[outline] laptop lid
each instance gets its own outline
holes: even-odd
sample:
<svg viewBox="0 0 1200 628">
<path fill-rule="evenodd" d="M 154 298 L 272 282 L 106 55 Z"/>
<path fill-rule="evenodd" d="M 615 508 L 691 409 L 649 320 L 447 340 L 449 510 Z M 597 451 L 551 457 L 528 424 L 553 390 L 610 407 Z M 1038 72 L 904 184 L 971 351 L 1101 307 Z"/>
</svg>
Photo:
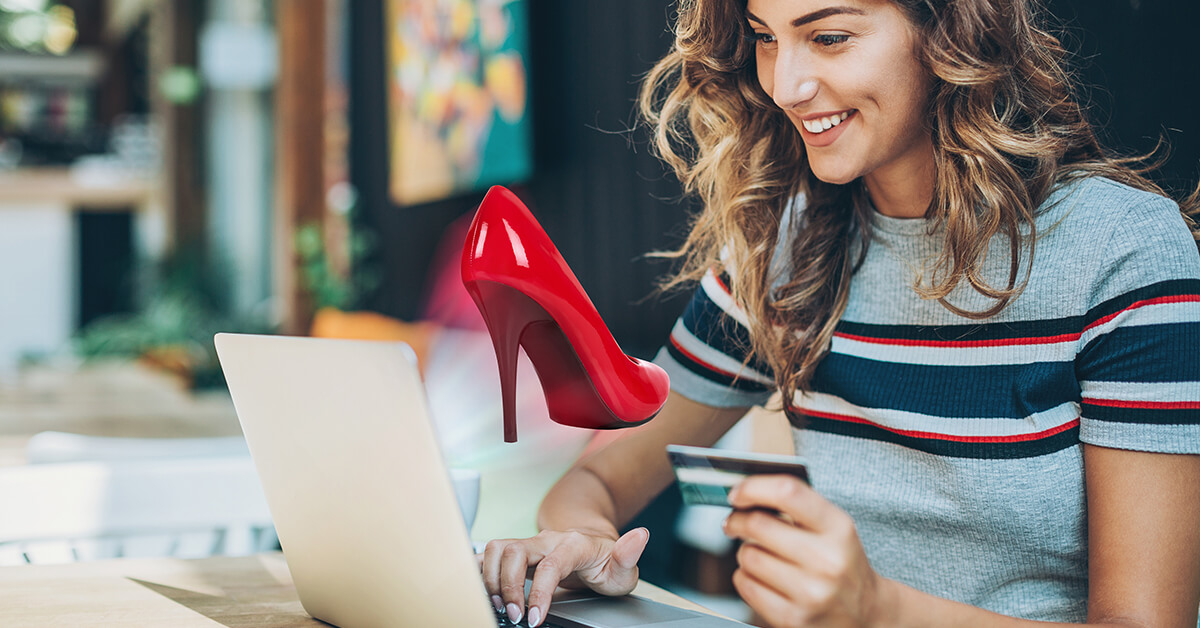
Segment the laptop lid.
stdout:
<svg viewBox="0 0 1200 628">
<path fill-rule="evenodd" d="M 217 353 L 303 607 L 313 617 L 341 626 L 495 626 L 495 617 L 479 575 L 479 571 L 427 411 L 424 392 L 412 350 L 405 344 L 221 333 L 215 337 Z"/>
<path fill-rule="evenodd" d="M 220 333 L 214 337 L 218 356 L 302 604 L 311 616 L 339 626 L 423 626 L 455 628 L 496 625 L 496 615 L 491 607 L 429 416 L 414 352 L 402 343 Z M 650 626 L 665 628 L 717 628 L 745 624 L 632 596 L 614 598 L 562 590 L 555 595 L 547 621 L 564 628 L 590 628 Z"/>
</svg>

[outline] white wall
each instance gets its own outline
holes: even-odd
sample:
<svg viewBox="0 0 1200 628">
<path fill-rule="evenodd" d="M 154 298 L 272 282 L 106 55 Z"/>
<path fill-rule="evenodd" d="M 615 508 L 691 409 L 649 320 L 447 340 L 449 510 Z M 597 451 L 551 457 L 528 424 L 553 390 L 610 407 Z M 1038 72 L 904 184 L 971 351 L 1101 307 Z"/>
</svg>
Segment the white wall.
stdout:
<svg viewBox="0 0 1200 628">
<path fill-rule="evenodd" d="M 5 205 L 0 208 L 0 372 L 13 370 L 22 354 L 55 352 L 65 347 L 73 331 L 77 305 L 75 301 L 77 274 L 74 268 L 77 248 L 71 210 L 65 206 L 47 205 Z"/>
</svg>

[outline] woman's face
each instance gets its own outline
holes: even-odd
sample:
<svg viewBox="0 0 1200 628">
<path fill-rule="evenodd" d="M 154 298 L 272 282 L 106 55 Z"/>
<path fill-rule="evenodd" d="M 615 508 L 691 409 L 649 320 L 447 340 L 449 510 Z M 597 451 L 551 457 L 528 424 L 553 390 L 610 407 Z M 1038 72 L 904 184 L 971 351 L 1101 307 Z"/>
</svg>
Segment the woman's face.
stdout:
<svg viewBox="0 0 1200 628">
<path fill-rule="evenodd" d="M 787 115 L 802 136 L 812 173 L 825 182 L 844 184 L 864 176 L 899 182 L 931 167 L 933 155 L 927 117 L 931 115 L 928 102 L 929 78 L 916 57 L 915 29 L 897 5 L 881 0 L 747 0 L 747 21 L 755 35 L 758 78 L 763 89 Z"/>
</svg>

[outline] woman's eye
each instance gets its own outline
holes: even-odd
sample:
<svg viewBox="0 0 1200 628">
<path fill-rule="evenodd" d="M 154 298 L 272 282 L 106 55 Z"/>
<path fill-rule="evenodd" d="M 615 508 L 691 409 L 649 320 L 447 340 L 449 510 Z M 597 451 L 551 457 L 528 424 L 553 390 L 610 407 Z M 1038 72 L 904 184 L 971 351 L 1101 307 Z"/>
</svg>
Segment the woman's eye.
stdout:
<svg viewBox="0 0 1200 628">
<path fill-rule="evenodd" d="M 814 42 L 825 47 L 829 47 L 844 43 L 849 39 L 850 35 L 840 34 L 818 34 L 813 39 Z"/>
<path fill-rule="evenodd" d="M 775 43 L 776 40 L 774 36 L 768 33 L 758 32 L 753 32 L 751 35 L 751 39 L 756 43 L 760 45 L 767 45 Z"/>
</svg>

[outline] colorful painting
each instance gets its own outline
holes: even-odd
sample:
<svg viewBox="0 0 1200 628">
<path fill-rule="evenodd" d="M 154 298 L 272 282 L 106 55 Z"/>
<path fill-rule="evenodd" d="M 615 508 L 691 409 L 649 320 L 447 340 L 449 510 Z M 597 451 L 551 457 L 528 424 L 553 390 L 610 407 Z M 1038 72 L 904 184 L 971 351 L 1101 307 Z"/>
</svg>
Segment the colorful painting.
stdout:
<svg viewBox="0 0 1200 628">
<path fill-rule="evenodd" d="M 532 162 L 527 89 L 527 17 L 525 0 L 389 0 L 387 6 L 388 84 L 392 199 L 399 205 L 413 205 L 499 184 L 515 183 L 529 176 Z"/>
</svg>

